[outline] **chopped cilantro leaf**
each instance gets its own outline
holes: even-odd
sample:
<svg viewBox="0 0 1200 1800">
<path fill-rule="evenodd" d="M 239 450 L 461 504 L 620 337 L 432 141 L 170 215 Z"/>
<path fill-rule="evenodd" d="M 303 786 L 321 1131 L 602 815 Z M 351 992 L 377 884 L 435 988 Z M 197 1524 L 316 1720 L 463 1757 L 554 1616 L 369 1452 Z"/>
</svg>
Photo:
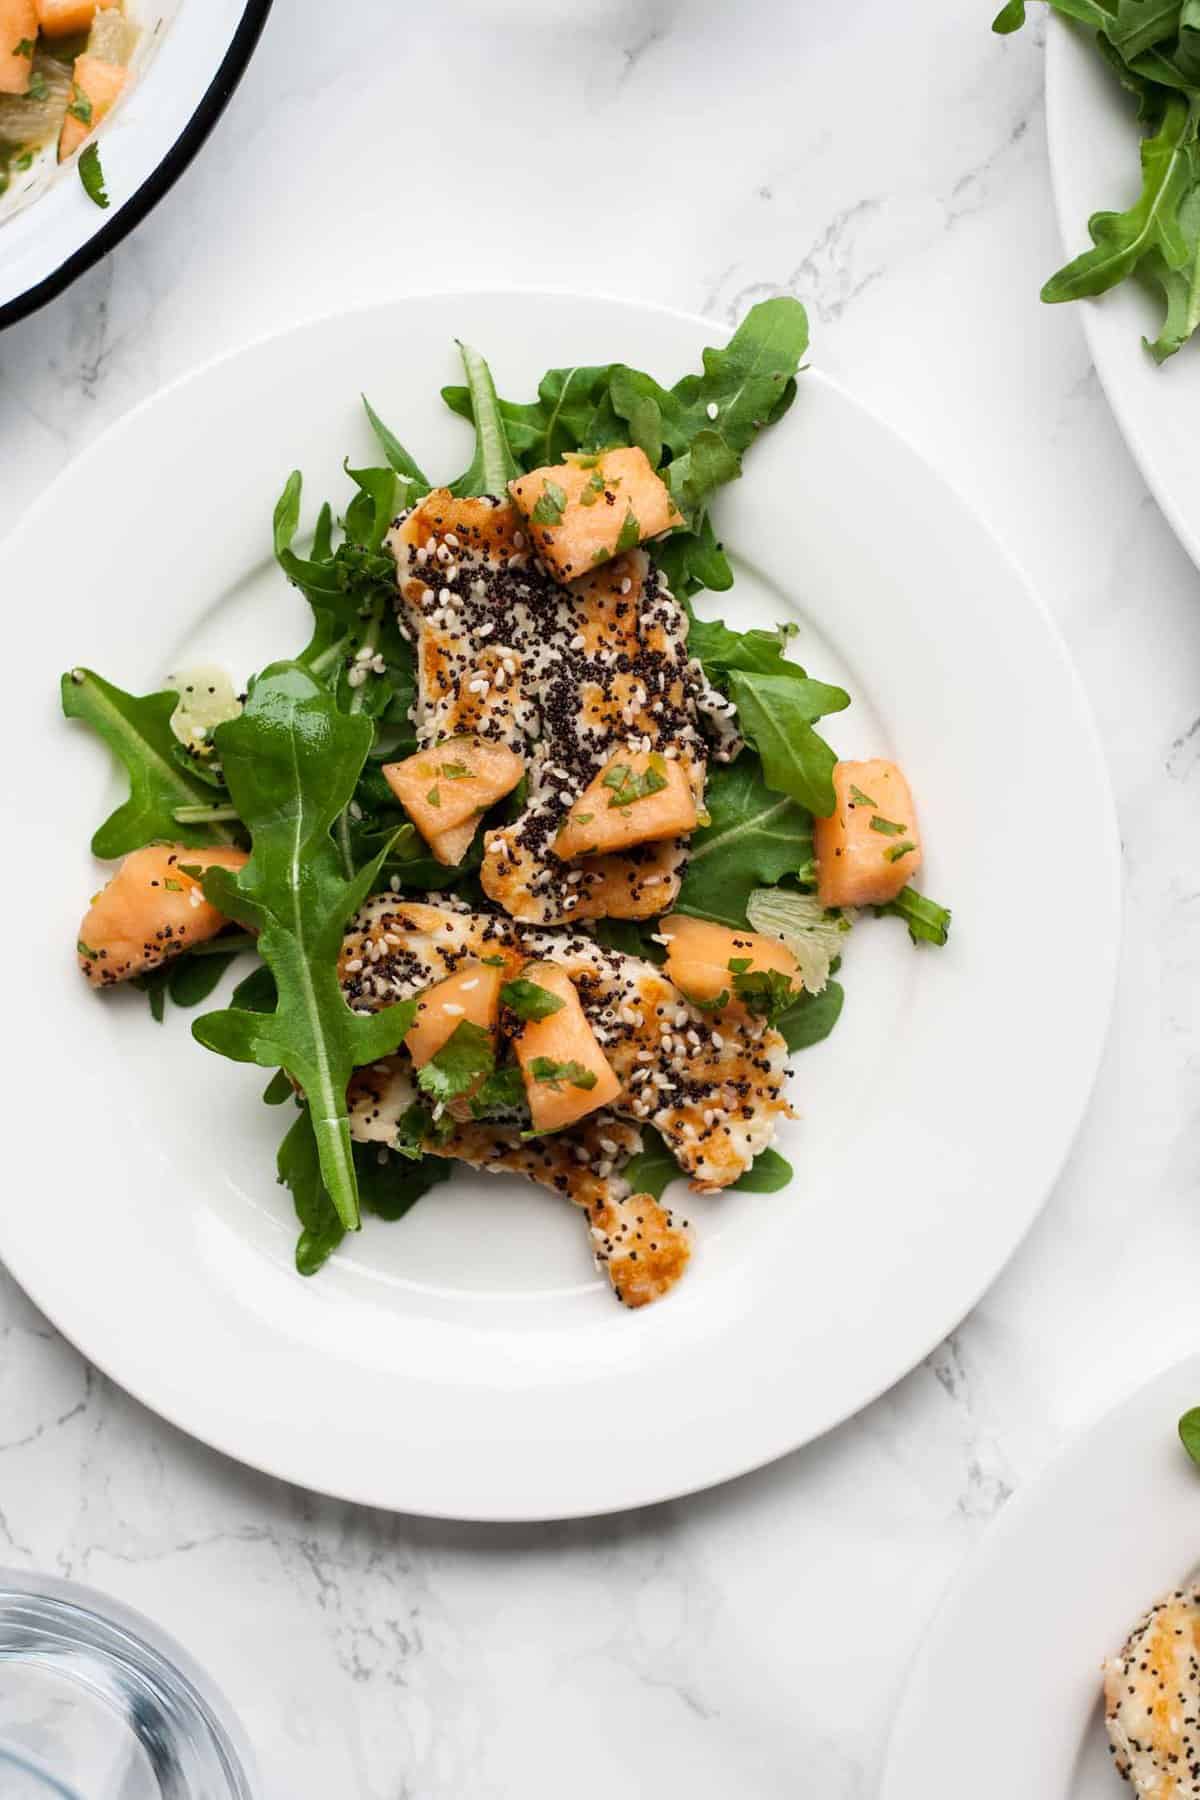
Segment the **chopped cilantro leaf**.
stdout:
<svg viewBox="0 0 1200 1800">
<path fill-rule="evenodd" d="M 535 505 L 531 514 L 532 523 L 542 525 L 557 525 L 561 522 L 567 503 L 566 494 L 560 486 L 547 478 L 541 495 Z"/>
<path fill-rule="evenodd" d="M 563 1009 L 565 1002 L 562 998 L 536 983 L 524 978 L 518 978 L 503 985 L 500 992 L 501 1001 L 521 1019 L 527 1021 L 539 1021 Z"/>
<path fill-rule="evenodd" d="M 613 797 L 608 804 L 610 808 L 626 806 L 666 788 L 668 784 L 662 758 L 652 754 L 645 770 L 639 775 L 629 765 L 617 764 L 603 776 L 602 785 L 613 790 Z"/>
<path fill-rule="evenodd" d="M 550 1086 L 559 1092 L 564 1081 L 570 1085 L 587 1091 L 596 1086 L 597 1075 L 574 1059 L 562 1062 L 544 1056 L 532 1058 L 529 1068 L 535 1080 Z"/>
<path fill-rule="evenodd" d="M 635 548 L 640 541 L 641 531 L 639 522 L 630 506 L 628 508 L 617 539 L 616 548 L 618 554 Z"/>
<path fill-rule="evenodd" d="M 102 209 L 107 209 L 110 203 L 105 186 L 105 180 L 100 161 L 98 145 L 93 142 L 86 146 L 79 159 L 78 167 L 82 184 L 89 198 Z"/>
<path fill-rule="evenodd" d="M 434 1100 L 444 1103 L 466 1093 L 479 1077 L 489 1075 L 494 1068 L 494 1054 L 490 1032 L 464 1018 L 442 1047 L 417 1073 L 418 1088 Z"/>
</svg>

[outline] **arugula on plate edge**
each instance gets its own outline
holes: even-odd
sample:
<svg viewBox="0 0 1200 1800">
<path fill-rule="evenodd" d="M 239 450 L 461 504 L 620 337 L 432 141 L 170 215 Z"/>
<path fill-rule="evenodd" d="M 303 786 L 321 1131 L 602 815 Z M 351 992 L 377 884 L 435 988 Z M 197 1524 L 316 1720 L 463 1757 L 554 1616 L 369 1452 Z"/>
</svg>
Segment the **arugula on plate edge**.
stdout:
<svg viewBox="0 0 1200 1800">
<path fill-rule="evenodd" d="M 1096 45 L 1122 85 L 1136 97 L 1141 128 L 1141 191 L 1126 211 L 1099 211 L 1087 223 L 1093 245 L 1051 277 L 1041 291 L 1048 304 L 1101 295 L 1132 275 L 1159 293 L 1164 315 L 1156 338 L 1142 340 L 1158 364 L 1167 360 L 1193 335 L 1200 320 L 1200 15 L 1193 0 L 1117 0 L 1109 6 L 1094 0 L 1047 0 L 1059 14 L 1095 32 Z M 1026 20 L 1026 0 L 1009 0 L 994 20 L 993 29 L 1002 35 L 1017 31 Z"/>
</svg>

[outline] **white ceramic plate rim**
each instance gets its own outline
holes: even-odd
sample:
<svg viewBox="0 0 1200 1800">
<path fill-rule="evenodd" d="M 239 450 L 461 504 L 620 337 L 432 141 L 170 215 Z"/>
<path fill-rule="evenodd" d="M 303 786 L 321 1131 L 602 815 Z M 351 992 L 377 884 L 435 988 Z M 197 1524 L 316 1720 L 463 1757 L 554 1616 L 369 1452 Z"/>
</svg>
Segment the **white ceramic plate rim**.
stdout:
<svg viewBox="0 0 1200 1800">
<path fill-rule="evenodd" d="M 928 1303 L 856 1336 L 853 1374 L 842 1357 L 833 1384 L 799 1402 L 779 1376 L 741 1409 L 725 1437 L 706 1430 L 705 1394 L 692 1395 L 679 1437 L 624 1465 L 581 1424 L 579 1441 L 526 1484 L 497 1476 L 490 1491 L 464 1482 L 460 1444 L 448 1475 L 355 1464 L 354 1441 L 344 1434 L 336 1445 L 299 1423 L 242 1419 L 234 1407 L 195 1391 L 182 1403 L 160 1353 L 151 1356 L 134 1331 L 96 1317 L 60 1257 L 40 1257 L 14 1214 L 0 1215 L 0 1249 L 14 1275 L 64 1334 L 123 1387 L 186 1431 L 273 1474 L 358 1501 L 440 1516 L 489 1519 L 527 1519 L 583 1515 L 665 1499 L 716 1483 L 772 1460 L 837 1424 L 899 1379 L 962 1318 L 1012 1255 L 1053 1186 L 1074 1139 L 1103 1049 L 1113 992 L 1120 911 L 1119 849 L 1112 801 L 1099 744 L 1081 687 L 1050 615 L 986 528 L 904 441 L 822 376 L 809 373 L 813 409 L 826 408 L 886 461 L 891 481 L 903 475 L 933 503 L 945 535 L 958 534 L 1005 589 L 1005 637 L 1028 632 L 1040 659 L 1029 680 L 1054 698 L 1053 726 L 1071 760 L 1090 869 L 1086 948 L 1065 945 L 1048 967 L 1067 968 L 1081 956 L 1070 1021 L 1071 1055 L 1052 1074 L 1061 1091 L 1018 1190 L 1006 1193 L 1004 1210 L 956 1248 L 964 1266 L 938 1274 Z M 516 305 L 591 322 L 601 317 L 615 347 L 632 356 L 639 325 L 651 337 L 677 329 L 684 344 L 720 338 L 721 327 L 662 309 L 561 294 L 512 293 L 426 295 L 300 327 L 209 365 L 142 405 L 87 451 L 46 494 L 5 548 L 15 558 L 56 511 L 64 517 L 92 479 L 112 481 L 125 450 L 157 414 L 162 442 L 170 442 L 170 412 L 263 357 L 303 352 L 307 333 L 368 331 L 393 319 L 396 340 L 426 313 L 448 336 L 464 315 L 482 339 L 488 318 Z M 501 379 L 506 352 L 501 329 L 487 345 Z M 641 1333 L 662 1307 L 619 1323 Z M 289 447 L 280 445 L 280 467 L 288 467 Z"/>
<path fill-rule="evenodd" d="M 1141 343 L 1140 334 L 1154 335 L 1160 308 L 1128 282 L 1106 296 L 1070 303 L 1080 314 L 1086 339 L 1104 394 L 1130 452 L 1159 507 L 1193 561 L 1200 567 L 1200 507 L 1196 504 L 1191 456 L 1196 395 L 1189 366 L 1200 353 L 1195 339 L 1159 370 Z M 1122 184 L 1075 181 L 1074 171 L 1080 164 L 1073 154 L 1084 134 L 1094 147 L 1098 136 L 1108 137 L 1111 121 L 1097 119 L 1092 102 L 1081 95 L 1081 65 L 1100 56 L 1067 21 L 1049 13 L 1045 60 L 1046 129 L 1054 202 L 1066 260 L 1088 246 L 1086 222 L 1090 212 L 1132 205 L 1138 189 L 1138 133 L 1129 96 L 1122 95 L 1106 69 L 1097 72 L 1112 82 L 1111 112 L 1129 103 L 1127 126 L 1128 148 Z"/>
<path fill-rule="evenodd" d="M 271 0 L 184 0 L 143 73 L 97 135 L 111 204 L 103 211 L 87 198 L 70 164 L 63 167 L 44 194 L 0 224 L 0 329 L 23 318 L 61 292 L 134 229 L 185 170 L 224 110 L 247 66 L 270 11 Z"/>
<path fill-rule="evenodd" d="M 1010 1501 L 949 1589 L 910 1669 L 890 1734 L 878 1800 L 956 1800 L 969 1766 L 972 1800 L 1010 1800 L 1014 1792 L 1068 1798 L 1089 1738 L 1099 1738 L 1100 1663 L 1116 1652 L 1141 1613 L 1164 1592 L 1194 1571 L 1200 1546 L 1200 1478 L 1178 1443 L 1175 1427 L 1180 1414 L 1200 1401 L 1200 1354 L 1162 1370 L 1076 1436 L 1031 1486 Z M 1111 1775 L 1113 1800 L 1122 1789 Z"/>
</svg>

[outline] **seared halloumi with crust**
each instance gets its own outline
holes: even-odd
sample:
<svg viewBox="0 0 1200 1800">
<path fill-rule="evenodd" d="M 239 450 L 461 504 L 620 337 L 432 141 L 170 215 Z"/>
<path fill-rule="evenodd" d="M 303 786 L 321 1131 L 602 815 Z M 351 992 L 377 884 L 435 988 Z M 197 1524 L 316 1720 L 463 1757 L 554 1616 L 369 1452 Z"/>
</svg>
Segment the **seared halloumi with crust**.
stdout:
<svg viewBox="0 0 1200 1800">
<path fill-rule="evenodd" d="M 1200 1587 L 1176 1590 L 1163 1598 L 1137 1623 L 1119 1654 L 1104 1665 L 1105 1724 L 1116 1767 L 1143 1800 L 1200 1800 Z"/>
<path fill-rule="evenodd" d="M 682 1275 L 690 1256 L 689 1226 L 647 1193 L 635 1193 L 619 1169 L 643 1147 L 639 1130 L 603 1110 L 567 1131 L 541 1138 L 523 1139 L 517 1124 L 457 1120 L 448 1136 L 428 1144 L 428 1153 L 462 1161 L 485 1172 L 521 1175 L 565 1197 L 586 1214 L 591 1250 L 598 1267 L 606 1274 L 616 1297 L 634 1309 L 662 1297 Z M 393 1141 L 400 1121 L 417 1098 L 411 1069 L 397 1056 L 357 1072 L 347 1097 L 354 1139 L 386 1146 Z"/>
<path fill-rule="evenodd" d="M 386 893 L 370 899 L 347 931 L 339 967 L 348 1004 L 371 1011 L 413 996 L 469 961 L 504 955 L 509 975 L 524 960 L 547 960 L 561 966 L 576 985 L 586 1019 L 622 1087 L 610 1110 L 635 1122 L 654 1125 L 697 1191 L 716 1191 L 734 1183 L 771 1142 L 778 1118 L 791 1112 L 782 1092 L 787 1074 L 787 1049 L 782 1034 L 751 1019 L 719 1030 L 655 965 L 600 945 L 584 932 L 526 929 L 500 915 L 473 912 L 450 903 L 418 903 Z"/>
<path fill-rule="evenodd" d="M 485 892 L 515 918 L 534 924 L 569 922 L 593 916 L 646 917 L 668 910 L 679 892 L 687 841 L 679 836 L 568 863 L 554 854 L 553 843 L 574 803 L 616 753 L 657 756 L 682 762 L 698 809 L 709 755 L 727 759 L 739 749 L 732 704 L 714 690 L 687 651 L 688 619 L 643 551 L 634 549 L 564 587 L 535 563 L 518 512 L 508 502 L 457 499 L 437 489 L 397 523 L 388 539 L 397 564 L 401 624 L 416 644 L 418 690 L 413 719 L 423 748 L 464 732 L 505 746 L 526 759 L 525 808 L 513 822 L 488 832 L 481 874 Z"/>
</svg>

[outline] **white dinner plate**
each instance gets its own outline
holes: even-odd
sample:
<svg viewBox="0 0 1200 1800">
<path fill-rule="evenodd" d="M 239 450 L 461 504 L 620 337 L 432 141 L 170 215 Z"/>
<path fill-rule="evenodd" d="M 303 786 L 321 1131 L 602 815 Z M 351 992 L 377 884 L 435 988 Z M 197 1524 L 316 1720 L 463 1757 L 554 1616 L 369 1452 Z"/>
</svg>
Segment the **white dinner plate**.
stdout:
<svg viewBox="0 0 1200 1800">
<path fill-rule="evenodd" d="M 0 204 L 0 329 L 54 297 L 125 237 L 179 178 L 204 141 L 239 82 L 265 23 L 272 0 L 128 0 L 127 12 L 139 30 L 128 89 L 97 134 L 110 205 L 102 211 L 85 193 L 73 161 L 57 166 L 52 146 L 37 157 L 28 173 L 14 175 L 12 188 Z"/>
<path fill-rule="evenodd" d="M 1160 1374 L 1087 1431 L 1032 1487 L 1009 1504 L 950 1591 L 911 1670 L 889 1743 L 880 1800 L 1014 1800 L 1117 1800 L 1130 1793 L 1112 1769 L 1103 1722 L 1099 1665 L 1119 1650 L 1139 1616 L 1166 1591 L 1193 1575 L 1200 1560 L 1200 1471 L 1188 1459 L 1177 1438 L 1177 1418 L 1200 1401 L 1200 1356 L 1193 1356 Z"/>
<path fill-rule="evenodd" d="M 1193 339 L 1160 368 L 1144 347 L 1142 337 L 1155 338 L 1162 322 L 1161 301 L 1133 279 L 1099 298 L 1072 303 L 1079 308 L 1092 357 L 1110 407 L 1150 490 L 1189 554 L 1200 566 L 1200 490 L 1196 478 L 1196 419 L 1200 404 L 1200 344 Z M 1136 100 L 1121 88 L 1087 32 L 1051 13 L 1046 48 L 1046 98 L 1049 157 L 1065 260 L 1090 247 L 1086 221 L 1097 210 L 1123 210 L 1135 202 L 1141 187 Z"/>
<path fill-rule="evenodd" d="M 929 855 L 920 886 L 956 909 L 950 948 L 913 950 L 899 921 L 863 921 L 847 943 L 845 1018 L 831 1040 L 801 1056 L 792 1091 L 806 1118 L 781 1134 L 797 1175 L 786 1193 L 688 1198 L 698 1245 L 689 1275 L 665 1302 L 634 1315 L 620 1310 L 591 1266 L 581 1216 L 544 1190 L 462 1171 L 395 1226 L 374 1221 L 314 1280 L 295 1275 L 289 1199 L 272 1177 L 281 1113 L 259 1105 L 262 1072 L 220 1061 L 191 1042 L 185 1015 L 154 1026 L 139 995 L 90 993 L 72 963 L 79 916 L 102 874 L 86 852 L 90 831 L 119 791 L 101 745 L 57 716 L 59 671 L 83 662 L 142 692 L 185 657 L 216 657 L 238 677 L 304 642 L 306 608 L 270 563 L 270 510 L 290 467 L 306 471 L 306 508 L 347 491 L 341 463 L 372 458 L 360 389 L 435 476 L 467 461 L 466 431 L 437 394 L 457 374 L 454 333 L 487 353 L 502 393 L 529 396 L 546 366 L 620 358 L 674 380 L 722 330 L 710 323 L 609 300 L 511 293 L 410 298 L 276 336 L 202 371 L 135 411 L 71 467 L 0 553 L 9 658 L 7 824 L 45 903 L 32 907 L 18 867 L 0 889 L 12 945 L 3 1056 L 10 1127 L 0 1255 L 58 1326 L 115 1379 L 168 1418 L 233 1455 L 314 1488 L 412 1512 L 497 1519 L 584 1514 L 659 1500 L 735 1475 L 815 1437 L 897 1380 L 957 1322 L 1001 1269 L 1049 1193 L 1080 1120 L 1106 1033 L 1119 928 L 1119 855 L 1110 792 L 1088 709 L 1054 625 L 988 530 L 910 448 L 817 372 L 803 374 L 794 411 L 751 452 L 746 478 L 721 497 L 718 524 L 739 568 L 735 591 L 701 603 L 738 624 L 797 620 L 796 652 L 815 674 L 848 685 L 855 705 L 828 725 L 842 754 L 895 753 L 913 778 Z M 1014 902 L 1015 885 L 1035 875 L 1040 893 L 1077 897 L 1084 867 L 1088 894 L 1064 930 L 1033 930 Z"/>
</svg>

